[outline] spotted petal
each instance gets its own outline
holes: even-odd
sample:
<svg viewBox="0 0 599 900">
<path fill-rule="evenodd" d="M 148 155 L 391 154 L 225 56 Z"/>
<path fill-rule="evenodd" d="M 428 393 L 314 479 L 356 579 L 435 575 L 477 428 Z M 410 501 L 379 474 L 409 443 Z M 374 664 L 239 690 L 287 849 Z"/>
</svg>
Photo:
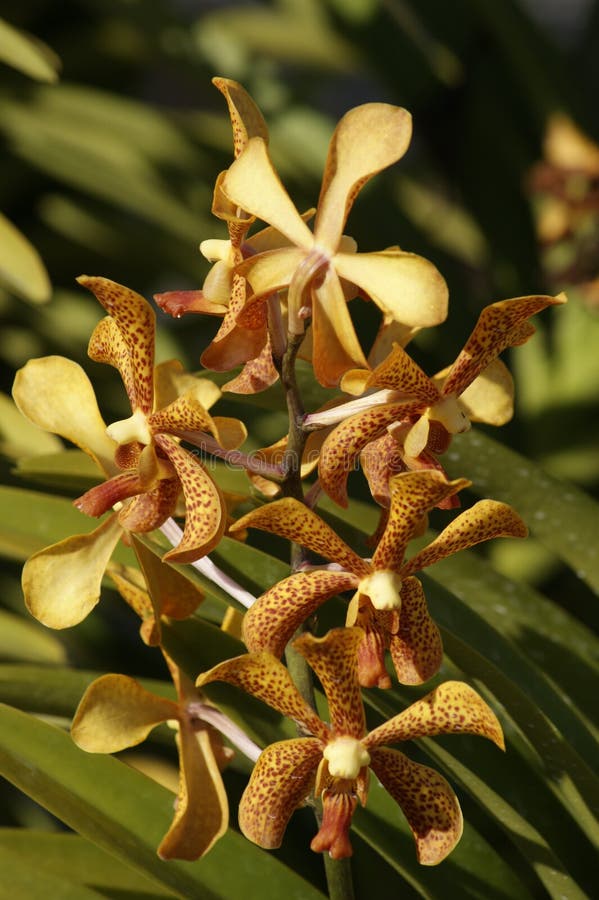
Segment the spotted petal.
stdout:
<svg viewBox="0 0 599 900">
<path fill-rule="evenodd" d="M 317 638 L 306 632 L 294 641 L 293 646 L 308 662 L 319 678 L 327 698 L 331 727 L 335 735 L 348 735 L 358 739 L 362 738 L 365 728 L 364 711 L 358 679 L 357 649 L 364 636 L 362 628 L 339 628 L 330 630 L 323 638 Z"/>
<path fill-rule="evenodd" d="M 339 276 L 358 286 L 374 301 L 384 314 L 410 327 L 434 326 L 444 321 L 447 315 L 448 289 L 445 281 L 434 265 L 420 256 L 398 250 L 381 252 L 352 254 L 336 253 L 333 263 Z"/>
<path fill-rule="evenodd" d="M 500 748 L 505 749 L 501 725 L 490 708 L 474 690 L 466 683 L 455 681 L 449 681 L 442 684 L 424 697 L 368 734 L 363 742 L 368 749 L 378 747 L 384 744 L 412 740 L 423 737 L 430 737 L 440 734 L 467 733 L 488 738 Z"/>
<path fill-rule="evenodd" d="M 366 367 L 367 363 L 356 334 L 339 278 L 334 269 L 329 267 L 322 282 L 314 285 L 312 289 L 312 321 L 313 361 L 314 374 L 320 384 L 326 387 L 334 387 L 338 385 L 344 373 L 356 367 Z"/>
<path fill-rule="evenodd" d="M 463 828 L 463 820 L 459 803 L 451 787 L 441 775 L 430 768 L 414 762 L 398 751 L 386 748 L 371 750 L 371 767 L 385 788 L 402 809 L 415 839 L 418 862 L 423 865 L 437 865 L 447 856 L 460 840 Z"/>
<path fill-rule="evenodd" d="M 337 249 L 344 225 L 356 196 L 367 181 L 375 174 L 399 160 L 409 147 L 412 131 L 411 115 L 402 108 L 382 103 L 367 103 L 352 109 L 343 116 L 336 128 L 331 140 L 323 178 L 315 227 L 315 241 L 333 252 Z"/>
<path fill-rule="evenodd" d="M 203 406 L 199 398 L 199 391 L 194 388 L 177 398 L 167 406 L 154 412 L 147 420 L 153 433 L 163 433 L 176 435 L 186 432 L 208 432 L 216 436 L 216 430 L 212 418 Z"/>
<path fill-rule="evenodd" d="M 88 687 L 79 705 L 72 723 L 71 734 L 76 744 L 87 752 L 114 753 L 141 743 L 155 726 L 161 722 L 178 717 L 178 706 L 174 701 L 149 693 L 134 679 L 124 675 L 108 674 L 99 678 Z"/>
<path fill-rule="evenodd" d="M 22 575 L 22 585 L 27 608 L 36 619 L 48 627 L 59 629 L 77 624 L 87 616 L 99 600 L 102 577 L 114 549 L 122 533 L 122 529 L 115 515 L 111 516 L 91 533 L 67 538 L 34 554 L 25 564 Z"/>
<path fill-rule="evenodd" d="M 254 137 L 249 140 L 246 148 L 228 170 L 221 186 L 230 200 L 246 211 L 271 225 L 288 238 L 291 243 L 308 250 L 313 245 L 313 235 L 302 219 L 282 184 L 269 157 L 267 148 L 263 138 Z"/>
<path fill-rule="evenodd" d="M 402 684 L 416 685 L 426 682 L 438 672 L 442 661 L 442 644 L 439 630 L 429 614 L 422 586 L 416 578 L 410 577 L 404 581 L 401 591 L 401 610 L 399 616 L 399 628 L 397 633 L 391 634 L 389 640 L 389 648 L 398 680 Z"/>
<path fill-rule="evenodd" d="M 449 481 L 441 472 L 428 470 L 400 473 L 390 480 L 391 505 L 387 525 L 373 557 L 373 567 L 377 569 L 388 569 L 399 570 L 402 564 L 407 544 L 414 536 L 423 517 L 445 498 L 453 495 L 471 483 L 464 479 Z M 407 570 L 403 568 L 402 574 Z"/>
<path fill-rule="evenodd" d="M 166 435 L 156 435 L 155 440 L 168 457 L 175 469 L 182 486 L 185 499 L 186 512 L 184 532 L 179 545 L 164 556 L 164 560 L 181 563 L 190 562 L 210 552 L 219 542 L 223 534 L 226 523 L 224 512 L 224 502 L 221 492 L 197 460 L 173 439 Z"/>
<path fill-rule="evenodd" d="M 387 387 L 420 401 L 427 406 L 438 401 L 441 396 L 439 391 L 432 381 L 399 344 L 394 343 L 391 351 L 381 363 L 374 369 L 367 382 L 367 387 Z"/>
<path fill-rule="evenodd" d="M 526 537 L 528 532 L 525 524 L 518 514 L 508 505 L 494 500 L 482 500 L 460 514 L 436 537 L 434 541 L 414 556 L 402 569 L 402 574 L 409 575 L 464 549 L 471 547 L 481 542 L 499 537 Z"/>
<path fill-rule="evenodd" d="M 51 356 L 31 360 L 17 372 L 13 387 L 13 397 L 17 406 L 24 416 L 44 430 L 57 434 L 71 441 L 90 455 L 106 475 L 113 475 L 117 470 L 114 461 L 116 444 L 106 433 L 106 425 L 99 411 L 93 387 L 84 371 L 77 363 L 60 356 Z"/>
<path fill-rule="evenodd" d="M 154 334 L 155 328 L 155 315 L 151 307 L 143 297 L 130 289 L 108 279 L 100 277 L 80 276 L 77 280 L 94 294 L 109 314 L 115 319 L 131 360 L 134 382 L 131 400 L 132 410 L 139 409 L 148 414 L 152 411 L 153 403 Z"/>
<path fill-rule="evenodd" d="M 243 151 L 251 137 L 258 136 L 268 143 L 268 130 L 260 110 L 245 89 L 238 82 L 222 77 L 214 77 L 212 82 L 224 96 L 227 103 L 233 131 L 234 150 L 236 158 Z"/>
<path fill-rule="evenodd" d="M 91 360 L 115 367 L 120 375 L 132 408 L 137 399 L 136 386 L 136 380 L 131 356 L 122 334 L 115 319 L 110 316 L 106 316 L 97 323 L 91 335 L 88 345 L 87 352 Z"/>
<path fill-rule="evenodd" d="M 243 616 L 243 639 L 249 650 L 253 652 L 267 650 L 279 658 L 283 655 L 286 645 L 300 625 L 313 614 L 320 605 L 331 597 L 357 586 L 355 575 L 339 572 L 317 571 L 311 572 L 299 572 L 279 582 L 259 598 Z"/>
<path fill-rule="evenodd" d="M 156 851 L 162 859 L 182 859 L 192 861 L 204 856 L 228 828 L 228 803 L 226 793 L 212 747 L 210 731 L 206 729 L 196 732 L 187 719 L 181 718 L 177 741 L 180 767 L 179 786 L 175 816 L 169 830 Z"/>
<path fill-rule="evenodd" d="M 271 654 L 266 652 L 248 654 L 224 661 L 198 677 L 196 684 L 199 687 L 214 681 L 225 681 L 248 692 L 282 714 L 296 721 L 316 737 L 326 740 L 328 730 L 326 726 L 303 699 L 284 665 Z"/>
<path fill-rule="evenodd" d="M 234 532 L 248 527 L 252 527 L 271 532 L 301 545 L 347 569 L 357 575 L 366 575 L 370 570 L 368 565 L 315 513 L 303 503 L 293 498 L 283 498 L 252 511 L 236 522 L 230 529 Z"/>
<path fill-rule="evenodd" d="M 280 846 L 290 817 L 295 810 L 309 794 L 322 753 L 322 742 L 314 738 L 301 738 L 275 743 L 266 748 L 258 759 L 239 806 L 239 825 L 244 835 L 259 846 L 269 850 Z"/>
</svg>

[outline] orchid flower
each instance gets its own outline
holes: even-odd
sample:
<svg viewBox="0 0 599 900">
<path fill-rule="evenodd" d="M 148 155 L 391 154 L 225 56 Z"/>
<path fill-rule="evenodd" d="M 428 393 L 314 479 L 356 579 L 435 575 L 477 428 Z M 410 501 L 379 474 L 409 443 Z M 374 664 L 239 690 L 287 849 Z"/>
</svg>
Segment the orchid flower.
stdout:
<svg viewBox="0 0 599 900">
<path fill-rule="evenodd" d="M 369 103 L 351 110 L 340 120 L 330 143 L 313 232 L 308 228 L 281 183 L 269 157 L 266 140 L 258 134 L 250 138 L 244 150 L 222 178 L 221 189 L 233 205 L 266 222 L 287 238 L 292 246 L 264 252 L 246 259 L 235 271 L 250 282 L 253 293 L 236 319 L 239 325 L 253 321 L 272 292 L 288 288 L 289 331 L 301 336 L 306 312 L 312 316 L 313 365 L 317 380 L 325 386 L 336 386 L 346 370 L 367 365 L 347 308 L 344 286 L 354 285 L 352 296 L 363 290 L 386 314 L 412 328 L 438 324 L 447 316 L 447 286 L 435 267 L 421 257 L 393 248 L 376 253 L 355 253 L 355 242 L 341 233 L 358 192 L 371 177 L 401 159 L 411 139 L 411 116 L 403 109 L 382 103 Z"/>
<path fill-rule="evenodd" d="M 164 557 L 177 562 L 189 561 L 209 552 L 219 542 L 226 524 L 222 494 L 195 456 L 184 450 L 179 441 L 181 434 L 201 444 L 212 435 L 218 445 L 235 448 L 245 437 L 245 429 L 238 420 L 209 416 L 202 401 L 212 404 L 220 392 L 207 381 L 180 376 L 188 389 L 179 397 L 173 385 L 178 373 L 178 363 L 166 363 L 154 372 L 154 314 L 148 303 L 138 294 L 107 279 L 84 276 L 78 280 L 92 291 L 110 315 L 99 322 L 90 339 L 89 354 L 93 360 L 112 364 L 119 370 L 131 404 L 132 416 L 106 427 L 98 408 L 93 388 L 83 369 L 74 362 L 57 356 L 32 360 L 17 374 L 12 394 L 21 412 L 38 426 L 72 441 L 94 459 L 106 480 L 81 496 L 74 504 L 89 516 L 101 516 L 113 506 L 116 510 L 91 533 L 70 537 L 34 554 L 23 567 L 23 587 L 28 608 L 38 620 L 55 629 L 78 624 L 99 600 L 101 579 L 118 540 L 126 532 L 149 532 L 172 515 L 182 489 L 185 498 L 186 516 L 182 541 Z"/>
<path fill-rule="evenodd" d="M 464 479 L 449 481 L 439 472 L 424 470 L 397 475 L 391 479 L 391 505 L 388 522 L 371 562 L 362 559 L 314 512 L 293 498 L 281 499 L 253 511 L 241 518 L 230 530 L 255 527 L 284 537 L 335 563 L 339 569 L 335 571 L 325 568 L 297 572 L 266 591 L 244 615 L 243 638 L 250 652 L 267 651 L 280 658 L 297 628 L 331 597 L 349 590 L 356 591 L 347 613 L 347 626 L 359 625 L 364 631 L 358 647 L 358 668 L 360 683 L 366 687 L 388 688 L 392 685 L 384 662 L 385 649 L 389 649 L 398 680 L 405 684 L 420 684 L 438 672 L 442 657 L 442 646 L 439 632 L 428 611 L 423 589 L 414 573 L 459 551 L 495 537 L 505 536 L 522 537 L 527 533 L 524 523 L 510 506 L 491 500 L 482 500 L 459 515 L 427 546 L 409 560 L 404 561 L 407 544 L 419 530 L 423 516 L 445 497 L 453 495 L 470 483 Z"/>
<path fill-rule="evenodd" d="M 526 296 L 498 302 L 484 308 L 472 333 L 454 363 L 430 379 L 399 344 L 394 344 L 392 351 L 368 376 L 364 383 L 366 389 L 375 388 L 379 390 L 326 411 L 307 416 L 304 422 L 305 428 L 340 423 L 328 436 L 322 447 L 319 464 L 319 477 L 322 488 L 338 505 L 347 506 L 347 476 L 353 462 L 364 447 L 390 430 L 401 447 L 401 456 L 407 469 L 436 464 L 429 461 L 429 454 L 444 453 L 454 435 L 468 430 L 472 420 L 498 426 L 508 422 L 513 413 L 513 382 L 507 369 L 497 357 L 507 348 L 525 343 L 535 331 L 528 319 L 546 307 L 566 302 L 565 295 L 555 296 Z M 353 383 L 357 381 L 356 372 L 351 372 Z M 390 459 L 390 474 L 394 471 Z"/>
<path fill-rule="evenodd" d="M 456 681 L 446 682 L 396 716 L 367 734 L 357 674 L 356 649 L 363 639 L 361 628 L 334 629 L 320 640 L 306 633 L 292 643 L 294 647 L 308 662 L 320 680 L 328 702 L 331 725 L 325 724 L 303 699 L 285 667 L 269 652 L 252 653 L 225 661 L 198 678 L 197 686 L 221 679 L 243 689 L 295 721 L 308 736 L 274 743 L 262 751 L 239 805 L 239 825 L 246 838 L 266 849 L 279 848 L 288 822 L 295 809 L 309 798 L 311 792 L 322 798 L 323 810 L 322 824 L 310 847 L 317 852 L 328 852 L 334 860 L 352 855 L 349 830 L 358 799 L 363 806 L 367 803 L 369 767 L 402 809 L 415 839 L 418 861 L 425 865 L 436 865 L 446 857 L 459 841 L 462 831 L 462 816 L 458 800 L 446 780 L 434 770 L 414 762 L 401 752 L 382 745 L 442 734 L 467 733 L 483 736 L 504 748 L 501 726 L 492 711 L 470 686 Z"/>
</svg>

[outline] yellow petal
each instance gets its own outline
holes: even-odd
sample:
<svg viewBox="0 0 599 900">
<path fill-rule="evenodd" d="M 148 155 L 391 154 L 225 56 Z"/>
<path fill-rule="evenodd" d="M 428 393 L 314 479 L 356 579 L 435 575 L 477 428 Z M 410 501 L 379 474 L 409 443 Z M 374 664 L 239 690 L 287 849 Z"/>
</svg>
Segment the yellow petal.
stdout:
<svg viewBox="0 0 599 900">
<path fill-rule="evenodd" d="M 224 502 L 221 492 L 197 460 L 174 440 L 166 435 L 156 435 L 156 442 L 166 454 L 176 470 L 183 489 L 186 510 L 184 531 L 181 541 L 177 547 L 165 554 L 164 559 L 179 563 L 190 562 L 210 552 L 220 541 L 226 525 L 226 517 L 224 513 Z"/>
<path fill-rule="evenodd" d="M 459 397 L 459 403 L 465 410 L 471 421 L 477 421 L 496 426 L 500 426 L 510 421 L 513 415 L 514 386 L 512 376 L 501 360 L 493 360 Z"/>
<path fill-rule="evenodd" d="M 303 503 L 293 498 L 284 498 L 254 510 L 237 521 L 230 529 L 233 533 L 248 527 L 253 527 L 273 533 L 299 544 L 338 564 L 356 575 L 365 575 L 370 571 L 369 566 L 315 513 Z"/>
<path fill-rule="evenodd" d="M 92 333 L 87 348 L 88 356 L 94 361 L 113 366 L 119 372 L 132 408 L 137 399 L 135 374 L 133 368 L 132 360 L 122 334 L 115 319 L 110 316 L 107 316 L 98 322 Z"/>
<path fill-rule="evenodd" d="M 383 312 L 402 324 L 412 327 L 434 326 L 444 321 L 447 315 L 448 289 L 445 281 L 433 264 L 418 255 L 399 251 L 385 251 L 380 253 L 336 254 L 333 263 L 339 276 L 360 287 L 377 305 Z"/>
<path fill-rule="evenodd" d="M 239 825 L 242 832 L 252 842 L 265 849 L 274 849 L 280 846 L 288 821 L 295 810 L 309 794 L 322 753 L 322 742 L 312 738 L 301 738 L 272 744 L 263 751 L 256 764 L 239 806 Z"/>
<path fill-rule="evenodd" d="M 466 479 L 457 479 L 449 482 L 444 474 L 428 469 L 419 471 L 401 473 L 393 477 L 390 482 L 391 503 L 389 519 L 383 535 L 374 554 L 372 564 L 375 569 L 388 569 L 397 570 L 401 568 L 407 543 L 414 537 L 423 517 L 443 499 L 453 495 L 470 484 Z M 406 571 L 403 567 L 402 574 Z"/>
<path fill-rule="evenodd" d="M 163 859 L 182 859 L 192 861 L 204 856 L 227 829 L 229 812 L 227 796 L 211 743 L 210 731 L 204 729 L 197 732 L 186 719 L 181 719 L 177 740 L 180 762 L 179 786 L 175 816 L 169 829 L 157 850 L 159 857 Z"/>
<path fill-rule="evenodd" d="M 368 734 L 363 742 L 367 749 L 378 747 L 387 743 L 394 743 L 442 734 L 467 733 L 485 737 L 504 750 L 503 734 L 500 724 L 492 710 L 472 688 L 464 682 L 449 681 L 442 684 L 424 697 Z"/>
<path fill-rule="evenodd" d="M 355 576 L 340 572 L 316 571 L 305 573 L 299 572 L 279 582 L 261 596 L 257 600 L 244 615 L 243 624 L 243 638 L 246 645 L 251 652 L 266 650 L 279 658 L 283 655 L 287 644 L 299 626 L 315 612 L 323 602 L 339 593 L 355 588 L 356 584 Z"/>
<path fill-rule="evenodd" d="M 360 345 L 347 306 L 347 302 L 338 277 L 334 270 L 329 266 L 322 282 L 312 288 L 312 330 L 314 374 L 320 384 L 326 387 L 334 387 L 338 385 L 344 373 L 353 368 L 367 367 L 367 362 Z"/>
<path fill-rule="evenodd" d="M 426 448 L 429 440 L 430 426 L 430 421 L 429 417 L 425 415 L 421 415 L 414 424 L 409 429 L 404 439 L 404 453 L 405 457 L 415 460 L 419 457 Z"/>
<path fill-rule="evenodd" d="M 305 251 L 294 246 L 257 253 L 259 254 L 251 256 L 238 266 L 236 271 L 249 281 L 252 297 L 262 297 L 274 291 L 288 286 L 295 271 L 306 255 Z"/>
<path fill-rule="evenodd" d="M 236 158 L 247 145 L 250 138 L 259 136 L 268 144 L 268 130 L 261 112 L 247 91 L 236 81 L 221 77 L 214 77 L 212 82 L 224 96 L 227 103 L 233 131 L 234 151 Z"/>
<path fill-rule="evenodd" d="M 176 702 L 150 694 L 134 679 L 123 675 L 109 674 L 99 678 L 88 687 L 76 711 L 71 728 L 71 736 L 79 747 L 89 752 L 114 753 L 141 743 L 158 723 L 178 717 L 178 708 Z"/>
<path fill-rule="evenodd" d="M 362 628 L 334 628 L 321 638 L 317 638 L 309 633 L 304 633 L 293 642 L 293 646 L 308 662 L 317 675 L 322 685 L 328 702 L 331 727 L 334 735 L 345 735 L 359 740 L 364 735 L 365 723 L 364 711 L 358 679 L 357 649 L 364 636 Z"/>
<path fill-rule="evenodd" d="M 213 419 L 216 437 L 220 446 L 227 450 L 234 450 L 238 448 L 245 442 L 248 433 L 246 427 L 243 422 L 235 418 L 218 416 Z"/>
<path fill-rule="evenodd" d="M 422 586 L 416 578 L 409 578 L 404 581 L 401 592 L 401 610 L 399 616 L 399 630 L 390 636 L 389 648 L 399 683 L 416 685 L 426 682 L 438 672 L 442 661 L 442 644 L 439 630 L 429 614 Z"/>
<path fill-rule="evenodd" d="M 262 138 L 255 137 L 250 139 L 245 149 L 228 170 L 222 184 L 225 194 L 242 209 L 274 227 L 289 239 L 291 243 L 308 250 L 313 245 L 313 235 L 302 219 L 282 184 L 270 159 L 266 145 Z"/>
<path fill-rule="evenodd" d="M 327 727 L 303 699 L 284 665 L 270 653 L 266 652 L 248 654 L 224 661 L 198 677 L 196 684 L 199 688 L 213 681 L 225 681 L 251 694 L 282 714 L 298 722 L 311 734 L 325 741 L 328 733 Z"/>
<path fill-rule="evenodd" d="M 90 455 L 107 476 L 118 471 L 113 459 L 117 444 L 106 433 L 106 425 L 100 414 L 92 385 L 84 371 L 77 363 L 59 356 L 51 356 L 32 360 L 17 372 L 13 388 L 13 397 L 18 408 L 27 418 L 42 429 L 59 435 L 71 441 Z"/>
<path fill-rule="evenodd" d="M 315 240 L 335 253 L 338 246 L 346 219 L 356 196 L 366 182 L 378 172 L 399 160 L 408 148 L 412 132 L 411 116 L 405 109 L 383 103 L 368 103 L 352 109 L 343 116 L 336 128 L 331 140 L 321 189 L 315 226 Z"/>
<path fill-rule="evenodd" d="M 397 391 L 406 396 L 419 400 L 427 406 L 436 402 L 441 398 L 440 392 L 432 381 L 400 345 L 394 344 L 391 351 L 383 361 L 374 369 L 367 382 L 367 387 L 386 387 Z"/>
<path fill-rule="evenodd" d="M 509 505 L 493 500 L 482 500 L 460 514 L 436 537 L 434 541 L 418 553 L 401 570 L 404 575 L 412 574 L 461 550 L 466 549 L 484 541 L 499 537 L 526 537 L 528 532 L 526 525 L 517 513 Z"/>
<path fill-rule="evenodd" d="M 159 410 L 167 406 L 179 397 L 193 389 L 195 397 L 205 410 L 209 410 L 221 397 L 221 389 L 208 378 L 199 378 L 185 371 L 181 362 L 176 359 L 171 359 L 156 366 L 154 372 L 155 409 Z"/>
<path fill-rule="evenodd" d="M 383 785 L 400 807 L 406 818 L 415 840 L 418 862 L 423 865 L 437 865 L 453 850 L 462 835 L 463 819 L 458 800 L 449 784 L 441 775 L 432 769 L 411 761 L 402 753 L 386 748 L 372 750 L 371 757 L 371 767 Z"/>
<path fill-rule="evenodd" d="M 148 415 L 153 409 L 153 381 L 155 314 L 147 301 L 133 290 L 108 279 L 100 277 L 81 276 L 76 280 L 93 293 L 109 314 L 115 319 L 130 357 L 134 380 L 134 397 L 132 401 L 133 410 L 138 408 Z"/>
<path fill-rule="evenodd" d="M 87 616 L 99 600 L 102 577 L 114 549 L 122 533 L 122 529 L 115 516 L 111 516 L 92 532 L 67 538 L 34 554 L 25 564 L 22 575 L 22 584 L 26 605 L 33 616 L 46 626 L 59 629 L 77 624 Z"/>
</svg>

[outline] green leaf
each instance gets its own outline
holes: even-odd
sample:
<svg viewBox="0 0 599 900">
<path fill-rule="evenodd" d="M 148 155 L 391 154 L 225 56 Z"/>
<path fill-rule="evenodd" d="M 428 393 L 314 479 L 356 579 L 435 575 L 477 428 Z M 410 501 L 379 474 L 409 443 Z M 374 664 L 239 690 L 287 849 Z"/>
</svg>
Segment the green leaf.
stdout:
<svg viewBox="0 0 599 900">
<path fill-rule="evenodd" d="M 38 482 L 59 489 L 82 493 L 98 483 L 100 477 L 97 466 L 89 456 L 81 450 L 70 449 L 49 453 L 39 453 L 33 456 L 21 456 L 18 460 L 14 472 L 25 480 Z"/>
<path fill-rule="evenodd" d="M 23 298 L 35 304 L 44 303 L 50 299 L 51 285 L 46 269 L 38 253 L 27 239 L 5 216 L 0 213 L 0 282 Z M 0 39 L 2 25 L 0 20 Z"/>
<path fill-rule="evenodd" d="M 66 650 L 58 638 L 50 631 L 41 627 L 31 619 L 28 619 L 0 609 L 0 658 L 4 660 L 10 659 L 49 664 L 62 663 L 66 661 Z"/>
<path fill-rule="evenodd" d="M 58 78 L 58 71 L 60 67 L 60 59 L 47 45 L 33 35 L 29 35 L 11 25 L 3 19 L 0 19 L 0 60 L 36 80 L 47 82 L 56 82 Z"/>
<path fill-rule="evenodd" d="M 180 897 L 200 897 L 211 900 L 245 896 L 263 900 L 278 900 L 282 896 L 295 900 L 322 900 L 323 895 L 297 874 L 270 855 L 263 852 L 230 829 L 206 858 L 193 864 L 173 861 L 166 864 L 157 857 L 155 850 L 172 817 L 172 794 L 143 775 L 110 756 L 88 754 L 76 747 L 64 732 L 10 707 L 2 706 L 0 710 L 0 769 L 6 778 L 86 838 L 161 885 L 174 890 Z"/>
</svg>

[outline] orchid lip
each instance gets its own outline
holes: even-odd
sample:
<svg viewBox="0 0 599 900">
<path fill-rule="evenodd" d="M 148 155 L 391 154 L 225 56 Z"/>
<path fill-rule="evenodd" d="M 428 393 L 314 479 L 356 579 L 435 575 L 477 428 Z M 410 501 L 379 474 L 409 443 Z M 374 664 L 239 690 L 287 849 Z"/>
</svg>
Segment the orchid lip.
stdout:
<svg viewBox="0 0 599 900">
<path fill-rule="evenodd" d="M 147 446 L 152 442 L 152 436 L 146 415 L 140 408 L 137 408 L 130 417 L 113 423 L 107 427 L 106 433 L 120 445 L 137 442 Z"/>
<path fill-rule="evenodd" d="M 350 736 L 341 736 L 328 743 L 323 752 L 323 756 L 327 761 L 330 775 L 349 780 L 355 780 L 362 768 L 370 764 L 370 755 L 359 740 Z"/>
<path fill-rule="evenodd" d="M 401 610 L 402 601 L 401 596 L 402 580 L 400 575 L 392 570 L 381 569 L 375 571 L 361 580 L 358 586 L 358 591 L 369 598 L 376 610 Z"/>
</svg>

